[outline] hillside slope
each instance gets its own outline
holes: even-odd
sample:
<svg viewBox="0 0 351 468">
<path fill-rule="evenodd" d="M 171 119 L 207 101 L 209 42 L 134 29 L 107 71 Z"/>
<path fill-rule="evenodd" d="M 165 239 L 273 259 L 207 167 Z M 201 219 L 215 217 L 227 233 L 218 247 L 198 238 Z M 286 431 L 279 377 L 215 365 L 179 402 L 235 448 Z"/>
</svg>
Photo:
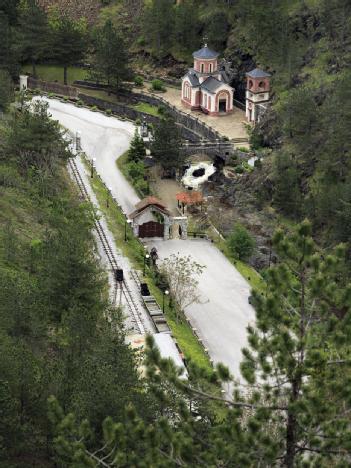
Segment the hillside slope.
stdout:
<svg viewBox="0 0 351 468">
<path fill-rule="evenodd" d="M 70 16 L 75 19 L 78 19 L 82 17 L 86 18 L 89 24 L 94 23 L 102 6 L 101 2 L 98 0 L 39 0 L 39 4 L 46 9 L 52 6 L 57 6 L 61 12 L 69 12 Z"/>
</svg>

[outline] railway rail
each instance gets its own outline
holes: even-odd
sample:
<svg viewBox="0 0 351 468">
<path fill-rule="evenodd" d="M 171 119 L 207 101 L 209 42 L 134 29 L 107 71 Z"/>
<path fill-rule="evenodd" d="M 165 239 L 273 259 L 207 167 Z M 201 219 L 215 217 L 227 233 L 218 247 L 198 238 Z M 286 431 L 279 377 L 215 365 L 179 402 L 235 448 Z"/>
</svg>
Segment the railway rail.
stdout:
<svg viewBox="0 0 351 468">
<path fill-rule="evenodd" d="M 146 334 L 147 330 L 142 318 L 139 308 L 133 296 L 133 294 L 124 277 L 122 281 L 118 281 L 115 274 L 119 267 L 116 257 L 112 249 L 101 222 L 97 219 L 95 219 L 95 228 L 113 273 L 114 282 L 113 301 L 116 303 L 118 292 L 123 295 L 126 304 L 131 314 L 132 321 L 135 325 L 140 334 Z M 70 168 L 82 195 L 86 201 L 91 201 L 88 191 L 85 185 L 77 166 L 76 162 L 73 158 L 69 158 L 69 164 Z"/>
</svg>

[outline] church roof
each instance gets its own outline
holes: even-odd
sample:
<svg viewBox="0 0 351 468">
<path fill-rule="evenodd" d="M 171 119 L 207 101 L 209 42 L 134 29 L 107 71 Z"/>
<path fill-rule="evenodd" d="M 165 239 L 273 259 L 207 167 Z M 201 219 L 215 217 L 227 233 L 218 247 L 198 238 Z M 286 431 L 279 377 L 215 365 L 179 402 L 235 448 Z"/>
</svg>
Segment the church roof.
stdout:
<svg viewBox="0 0 351 468">
<path fill-rule="evenodd" d="M 216 52 L 209 48 L 208 47 L 206 44 L 204 47 L 198 50 L 193 53 L 193 57 L 199 59 L 213 59 L 218 57 L 219 55 L 220 54 Z"/>
<path fill-rule="evenodd" d="M 214 92 L 221 86 L 227 84 L 222 81 L 218 80 L 218 79 L 211 76 L 202 82 L 201 87 L 202 88 L 212 93 L 216 93 Z"/>
<path fill-rule="evenodd" d="M 269 77 L 272 75 L 258 68 L 255 68 L 255 69 L 247 73 L 246 72 L 246 76 L 253 78 L 264 78 Z"/>
<path fill-rule="evenodd" d="M 196 72 L 191 69 L 190 69 L 186 75 L 185 76 L 186 78 L 187 76 L 190 82 L 193 87 L 199 86 L 199 80 L 197 75 Z"/>
</svg>

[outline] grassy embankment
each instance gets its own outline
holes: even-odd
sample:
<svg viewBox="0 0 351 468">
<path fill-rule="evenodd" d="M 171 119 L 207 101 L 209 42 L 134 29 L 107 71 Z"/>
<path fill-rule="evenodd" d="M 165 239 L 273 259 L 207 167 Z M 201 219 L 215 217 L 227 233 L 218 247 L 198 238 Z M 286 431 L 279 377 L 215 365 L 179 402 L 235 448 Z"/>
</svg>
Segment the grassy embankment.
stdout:
<svg viewBox="0 0 351 468">
<path fill-rule="evenodd" d="M 143 270 L 145 250 L 137 238 L 135 238 L 131 229 L 127 225 L 127 242 L 125 242 L 125 225 L 126 219 L 120 207 L 113 201 L 109 204 L 109 208 L 106 207 L 106 188 L 99 177 L 95 177 L 91 180 L 91 184 L 100 206 L 100 210 L 106 218 L 108 226 L 112 233 L 116 243 L 126 257 L 128 257 L 135 269 Z M 202 347 L 186 322 L 177 322 L 174 313 L 166 300 L 165 309 L 165 314 L 169 325 L 173 334 L 184 354 L 187 360 L 191 360 L 198 365 L 208 370 L 211 368 L 208 357 Z M 155 284 L 152 277 L 151 271 L 147 267 L 146 281 L 152 294 L 153 294 L 159 304 L 162 304 L 163 297 L 163 293 Z M 85 164 L 89 171 L 89 164 L 85 160 Z"/>
</svg>

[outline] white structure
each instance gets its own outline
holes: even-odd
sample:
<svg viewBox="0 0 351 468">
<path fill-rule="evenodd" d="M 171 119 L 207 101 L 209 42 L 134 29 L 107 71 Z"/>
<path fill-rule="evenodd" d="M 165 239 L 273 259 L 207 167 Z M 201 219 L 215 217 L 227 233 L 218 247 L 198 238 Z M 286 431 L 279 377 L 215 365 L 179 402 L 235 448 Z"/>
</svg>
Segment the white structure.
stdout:
<svg viewBox="0 0 351 468">
<path fill-rule="evenodd" d="M 28 76 L 26 75 L 20 75 L 20 91 L 27 90 L 28 86 Z"/>
<path fill-rule="evenodd" d="M 218 53 L 208 48 L 206 43 L 203 48 L 193 53 L 194 61 L 194 65 L 182 79 L 181 101 L 183 105 L 193 110 L 200 110 L 207 114 L 212 115 L 229 114 L 233 109 L 233 101 L 234 89 L 228 84 L 229 78 L 225 70 L 220 70 L 218 66 Z"/>
<path fill-rule="evenodd" d="M 248 121 L 254 123 L 259 122 L 262 115 L 267 108 L 270 97 L 270 74 L 260 69 L 257 68 L 245 74 L 247 78 L 246 97 L 246 117 Z"/>
</svg>

